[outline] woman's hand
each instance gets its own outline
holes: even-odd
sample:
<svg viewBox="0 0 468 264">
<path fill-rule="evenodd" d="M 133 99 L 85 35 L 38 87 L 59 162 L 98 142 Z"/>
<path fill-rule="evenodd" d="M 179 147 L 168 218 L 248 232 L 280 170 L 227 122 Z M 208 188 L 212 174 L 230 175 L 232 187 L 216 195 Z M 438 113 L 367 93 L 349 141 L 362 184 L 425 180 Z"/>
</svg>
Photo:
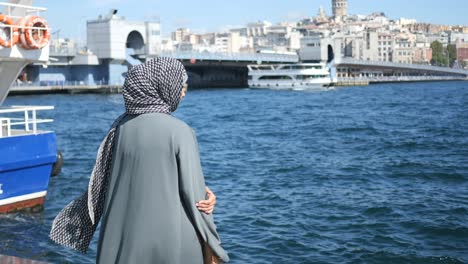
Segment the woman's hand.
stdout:
<svg viewBox="0 0 468 264">
<path fill-rule="evenodd" d="M 207 200 L 202 200 L 197 203 L 196 204 L 197 207 L 199 211 L 203 212 L 206 214 L 210 214 L 214 211 L 214 207 L 216 203 L 216 197 L 214 193 L 207 187 L 204 188 L 206 188 L 207 196 Z"/>
</svg>

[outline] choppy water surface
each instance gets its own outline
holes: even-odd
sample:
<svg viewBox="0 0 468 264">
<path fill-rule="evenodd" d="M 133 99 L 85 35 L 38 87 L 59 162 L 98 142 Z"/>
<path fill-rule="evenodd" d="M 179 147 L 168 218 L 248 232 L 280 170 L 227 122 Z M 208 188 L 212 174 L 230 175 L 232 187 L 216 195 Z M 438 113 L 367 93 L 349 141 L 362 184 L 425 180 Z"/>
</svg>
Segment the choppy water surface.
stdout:
<svg viewBox="0 0 468 264">
<path fill-rule="evenodd" d="M 468 263 L 468 82 L 441 82 L 437 83 L 391 84 L 344 88 L 323 92 L 253 90 L 246 89 L 224 90 L 199 90 L 190 92 L 175 115 L 190 124 L 197 132 L 204 169 L 208 184 L 218 196 L 216 218 L 224 246 L 229 252 L 233 263 Z M 56 111 L 41 116 L 55 118 L 53 129 L 57 132 L 58 144 L 66 161 L 62 174 L 51 181 L 44 212 L 30 215 L 20 214 L 0 217 L 0 254 L 19 256 L 57 263 L 92 263 L 96 253 L 96 239 L 86 256 L 53 244 L 47 237 L 52 220 L 62 207 L 85 190 L 99 144 L 114 119 L 123 111 L 121 95 L 45 95 L 8 98 L 6 104 L 56 105 Z"/>
</svg>

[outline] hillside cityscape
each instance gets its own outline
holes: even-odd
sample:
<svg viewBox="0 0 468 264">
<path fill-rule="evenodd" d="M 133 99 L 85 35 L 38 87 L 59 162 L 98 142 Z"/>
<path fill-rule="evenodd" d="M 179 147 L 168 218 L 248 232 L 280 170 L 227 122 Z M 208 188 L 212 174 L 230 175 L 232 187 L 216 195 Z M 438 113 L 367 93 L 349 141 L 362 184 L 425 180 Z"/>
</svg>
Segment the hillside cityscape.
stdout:
<svg viewBox="0 0 468 264">
<path fill-rule="evenodd" d="M 193 33 L 187 28 L 181 28 L 172 33 L 171 39 L 163 40 L 162 46 L 163 50 L 187 50 L 217 52 L 257 52 L 261 50 L 268 50 L 276 52 L 297 52 L 301 47 L 300 40 L 305 36 L 319 34 L 340 44 L 342 56 L 361 60 L 380 61 L 421 64 L 448 65 L 452 66 L 457 62 L 466 67 L 468 60 L 468 26 L 435 25 L 428 23 L 419 23 L 414 19 L 399 18 L 393 19 L 386 17 L 384 13 L 378 12 L 366 16 L 360 15 L 347 15 L 347 0 L 332 0 L 333 9 L 331 17 L 327 15 L 321 6 L 316 16 L 303 19 L 294 23 L 288 22 L 273 24 L 267 21 L 261 21 L 248 24 L 244 27 L 230 29 L 229 32 L 200 34 Z"/>
<path fill-rule="evenodd" d="M 295 22 L 282 22 L 275 24 L 268 21 L 260 21 L 249 23 L 243 27 L 232 28 L 221 32 L 197 33 L 188 28 L 180 28 L 173 32 L 167 37 L 159 36 L 154 53 L 165 52 L 251 53 L 257 52 L 272 53 L 295 54 L 301 49 L 301 40 L 305 37 L 314 36 L 332 43 L 339 56 L 361 60 L 444 66 L 460 68 L 468 66 L 468 26 L 458 25 L 439 25 L 418 22 L 414 19 L 402 18 L 394 19 L 387 17 L 383 12 L 375 12 L 368 15 L 360 15 L 348 14 L 348 5 L 347 0 L 332 0 L 332 8 L 330 16 L 321 6 L 315 16 L 302 19 Z M 79 45 L 68 39 L 55 39 L 52 43 L 53 48 L 66 46 L 71 47 Z M 112 15 L 113 19 L 126 19 Z M 309 42 L 302 45 L 311 45 Z M 160 31 L 155 33 L 161 35 Z"/>
<path fill-rule="evenodd" d="M 223 32 L 196 33 L 189 28 L 180 28 L 170 33 L 170 37 L 159 36 L 157 47 L 153 53 L 167 52 L 252 53 L 256 52 L 273 53 L 296 54 L 301 49 L 301 40 L 305 37 L 314 36 L 332 43 L 339 56 L 361 60 L 444 66 L 460 68 L 468 66 L 468 26 L 458 25 L 437 25 L 429 23 L 422 23 L 412 19 L 404 18 L 394 19 L 387 17 L 383 12 L 377 12 L 367 15 L 358 15 L 348 14 L 348 5 L 347 0 L 332 0 L 332 8 L 330 16 L 321 6 L 315 16 L 307 18 L 294 22 L 281 22 L 276 24 L 266 21 L 260 21 L 249 23 L 244 27 L 232 28 Z M 52 42 L 52 47 L 77 45 L 71 40 L 56 39 Z M 113 19 L 126 19 L 112 15 Z M 302 45 L 311 45 L 309 42 Z M 160 31 L 155 33 L 161 35 Z"/>
</svg>

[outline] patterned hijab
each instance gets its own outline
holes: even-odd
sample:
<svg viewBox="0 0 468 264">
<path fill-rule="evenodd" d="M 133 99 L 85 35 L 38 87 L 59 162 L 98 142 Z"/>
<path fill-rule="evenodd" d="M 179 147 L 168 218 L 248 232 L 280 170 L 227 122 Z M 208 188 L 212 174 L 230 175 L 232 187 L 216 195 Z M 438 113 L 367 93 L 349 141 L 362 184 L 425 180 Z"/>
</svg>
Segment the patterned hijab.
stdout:
<svg viewBox="0 0 468 264">
<path fill-rule="evenodd" d="M 187 81 L 187 74 L 182 64 L 176 59 L 160 57 L 134 67 L 129 71 L 123 89 L 123 95 L 125 103 L 126 112 L 130 114 L 138 114 L 154 112 L 166 113 L 170 113 L 175 111 L 181 99 L 182 86 Z"/>
<path fill-rule="evenodd" d="M 169 114 L 176 110 L 181 99 L 181 92 L 184 84 L 187 80 L 187 74 L 182 64 L 177 60 L 170 58 L 159 57 L 136 66 L 129 70 L 124 86 L 123 91 L 126 113 L 120 116 L 114 123 L 99 148 L 96 160 L 86 192 L 66 206 L 57 216 L 53 222 L 49 237 L 57 243 L 82 252 L 86 252 L 102 215 L 110 176 L 115 133 L 120 123 L 128 114 L 135 115 L 158 112 Z"/>
</svg>

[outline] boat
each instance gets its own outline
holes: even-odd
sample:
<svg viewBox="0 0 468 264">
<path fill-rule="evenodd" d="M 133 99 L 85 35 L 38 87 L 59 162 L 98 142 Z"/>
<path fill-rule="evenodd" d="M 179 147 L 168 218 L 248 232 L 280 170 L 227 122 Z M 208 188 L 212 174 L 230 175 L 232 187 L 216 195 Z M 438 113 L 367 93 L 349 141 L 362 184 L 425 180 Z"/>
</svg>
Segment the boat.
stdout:
<svg viewBox="0 0 468 264">
<path fill-rule="evenodd" d="M 0 2 L 0 6 L 3 10 L 0 21 L 0 88 L 0 213 L 10 213 L 25 209 L 29 209 L 33 212 L 43 208 L 51 175 L 59 173 L 57 166 L 62 160 L 57 158 L 56 135 L 53 131 L 40 130 L 38 125 L 44 123 L 51 123 L 53 119 L 39 119 L 37 113 L 41 111 L 52 110 L 54 106 L 2 106 L 12 83 L 16 82 L 23 68 L 30 63 L 38 63 L 46 65 L 49 59 L 49 49 L 50 29 L 45 21 L 41 16 L 46 9 L 32 6 L 32 0 L 11 0 L 7 2 Z"/>
<path fill-rule="evenodd" d="M 250 88 L 288 89 L 301 90 L 310 90 L 331 88 L 333 83 L 332 70 L 326 63 L 298 63 L 294 64 L 273 64 L 269 65 L 265 64 L 248 65 L 248 84 Z"/>
</svg>

